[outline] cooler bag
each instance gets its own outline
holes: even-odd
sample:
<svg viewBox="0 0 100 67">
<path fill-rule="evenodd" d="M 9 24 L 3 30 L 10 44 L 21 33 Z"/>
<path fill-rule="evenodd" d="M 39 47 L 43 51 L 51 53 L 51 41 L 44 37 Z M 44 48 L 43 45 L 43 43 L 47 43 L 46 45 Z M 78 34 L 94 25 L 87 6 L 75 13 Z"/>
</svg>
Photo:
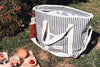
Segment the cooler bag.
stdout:
<svg viewBox="0 0 100 67">
<path fill-rule="evenodd" d="M 88 44 L 91 38 L 92 32 L 92 27 L 90 26 L 90 22 L 93 17 L 94 16 L 90 13 L 85 12 L 71 7 L 59 5 L 38 5 L 33 8 L 33 10 L 35 13 L 35 17 L 32 17 L 31 19 L 31 23 L 32 23 L 34 27 L 35 25 L 35 21 L 36 23 L 36 29 L 34 32 L 35 27 L 31 28 L 30 33 L 31 37 L 32 35 L 34 36 L 32 37 L 31 38 L 32 41 L 41 48 L 51 53 L 56 56 L 63 57 L 72 57 L 76 58 L 84 51 L 85 51 Z M 37 34 L 34 34 L 35 33 Z"/>
</svg>

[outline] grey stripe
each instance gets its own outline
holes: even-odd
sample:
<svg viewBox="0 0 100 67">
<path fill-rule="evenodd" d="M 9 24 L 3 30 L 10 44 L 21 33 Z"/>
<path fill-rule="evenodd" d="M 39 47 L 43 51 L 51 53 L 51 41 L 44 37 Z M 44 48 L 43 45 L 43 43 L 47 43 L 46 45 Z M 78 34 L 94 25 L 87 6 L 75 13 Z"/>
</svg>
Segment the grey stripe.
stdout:
<svg viewBox="0 0 100 67">
<path fill-rule="evenodd" d="M 50 30 L 50 32 L 56 35 L 60 34 L 66 31 L 66 29 L 68 26 L 68 24 L 74 24 L 74 29 L 73 44 L 72 49 L 73 51 L 73 55 L 76 55 L 83 46 L 84 45 L 83 42 L 86 35 L 86 31 L 83 33 L 82 34 L 83 31 L 87 26 L 88 25 L 91 18 L 89 14 L 84 12 L 80 12 L 80 11 L 68 8 L 63 7 L 63 8 L 55 6 L 54 7 L 50 6 L 45 6 L 47 7 L 43 6 L 41 7 L 40 5 L 39 7 L 38 5 L 37 10 L 35 10 L 36 19 L 37 31 L 37 37 L 42 47 L 44 47 L 44 46 L 41 41 L 41 37 L 42 27 L 43 23 L 42 25 L 43 20 L 47 20 L 49 24 Z M 62 52 L 67 54 L 68 52 L 68 38 L 65 37 L 65 38 L 50 46 L 49 45 L 49 50 L 51 51 L 58 52 Z M 51 15 L 44 11 L 51 11 L 53 10 L 60 10 L 67 11 L 67 12 L 79 15 L 80 17 L 64 17 Z M 54 48 L 54 46 L 55 46 L 60 46 L 64 48 L 60 49 Z M 38 10 L 43 11 L 43 13 L 39 12 Z M 80 18 L 81 16 L 84 18 Z M 52 38 L 52 37 L 53 36 L 49 37 Z"/>
</svg>

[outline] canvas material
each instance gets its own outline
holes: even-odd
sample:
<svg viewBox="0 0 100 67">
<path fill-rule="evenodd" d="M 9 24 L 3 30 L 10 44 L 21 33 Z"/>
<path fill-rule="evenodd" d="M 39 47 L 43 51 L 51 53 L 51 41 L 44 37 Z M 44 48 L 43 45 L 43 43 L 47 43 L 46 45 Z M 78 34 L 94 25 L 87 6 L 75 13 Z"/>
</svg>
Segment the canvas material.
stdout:
<svg viewBox="0 0 100 67">
<path fill-rule="evenodd" d="M 90 40 L 92 32 L 91 33 L 89 37 L 88 42 L 86 40 L 85 44 L 84 41 L 86 37 L 88 28 L 89 28 L 89 24 L 92 17 L 91 14 L 75 9 L 71 8 L 67 7 L 69 8 L 64 7 L 66 8 L 63 7 L 62 11 L 63 10 L 67 10 L 65 9 L 69 10 L 68 9 L 71 11 L 72 10 L 77 13 L 81 15 L 82 13 L 82 16 L 85 16 L 83 17 L 64 17 L 51 15 L 43 12 L 41 12 L 41 8 L 42 10 L 49 9 L 53 9 L 57 10 L 62 8 L 62 7 L 57 6 L 59 7 L 54 6 L 56 7 L 53 6 L 53 7 L 49 5 L 50 6 L 46 5 L 47 6 L 41 5 L 43 6 L 38 8 L 37 6 L 37 10 L 35 10 L 36 23 L 37 29 L 37 38 L 40 43 L 40 44 L 37 45 L 41 47 L 41 48 L 50 52 L 57 56 L 61 56 L 60 55 L 63 57 L 76 57 L 80 54 L 85 50 L 87 45 Z M 61 34 L 67 30 L 65 29 L 69 27 L 69 25 L 74 25 L 74 28 L 69 32 L 73 34 L 69 34 L 67 38 L 67 36 L 64 36 L 64 38 L 55 43 L 51 44 L 53 45 L 47 46 L 41 41 L 41 40 L 43 25 L 43 21 L 46 20 L 47 20 L 49 25 L 49 29 L 50 31 L 53 35 L 57 35 Z M 54 36 L 49 36 L 49 39 L 52 39 L 53 37 Z"/>
</svg>

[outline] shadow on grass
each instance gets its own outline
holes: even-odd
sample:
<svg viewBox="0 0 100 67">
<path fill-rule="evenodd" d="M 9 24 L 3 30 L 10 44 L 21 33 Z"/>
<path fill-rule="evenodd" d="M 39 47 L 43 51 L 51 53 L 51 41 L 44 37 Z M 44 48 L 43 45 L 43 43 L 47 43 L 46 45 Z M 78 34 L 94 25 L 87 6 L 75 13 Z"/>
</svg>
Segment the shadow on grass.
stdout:
<svg viewBox="0 0 100 67">
<path fill-rule="evenodd" d="M 83 52 L 83 54 L 87 54 L 97 45 L 100 35 L 100 33 L 98 33 L 94 31 L 93 31 L 91 39 L 88 46 L 87 45 L 87 49 Z"/>
<path fill-rule="evenodd" d="M 52 4 L 63 5 L 67 5 L 73 3 L 85 2 L 89 2 L 86 0 L 47 0 L 47 4 Z"/>
</svg>

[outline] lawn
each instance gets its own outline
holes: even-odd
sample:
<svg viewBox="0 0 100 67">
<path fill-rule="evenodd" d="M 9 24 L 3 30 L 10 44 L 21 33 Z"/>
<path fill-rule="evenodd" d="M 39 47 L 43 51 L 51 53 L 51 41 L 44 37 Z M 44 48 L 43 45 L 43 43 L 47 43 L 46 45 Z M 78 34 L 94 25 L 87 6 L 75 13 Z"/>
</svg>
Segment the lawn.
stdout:
<svg viewBox="0 0 100 67">
<path fill-rule="evenodd" d="M 85 57 L 80 57 L 76 59 L 70 58 L 65 58 L 57 57 L 53 55 L 48 52 L 43 50 L 37 46 L 30 40 L 29 35 L 29 27 L 28 27 L 16 35 L 14 36 L 6 37 L 2 38 L 2 40 L 0 42 L 0 52 L 5 51 L 7 51 L 9 55 L 10 56 L 14 54 L 14 53 L 18 51 L 18 49 L 23 48 L 27 50 L 32 50 L 38 61 L 41 66 L 42 67 L 100 67 L 100 0 L 91 0 L 91 2 L 80 2 L 76 4 L 77 3 L 72 3 L 67 6 L 69 6 L 82 10 L 93 13 L 94 17 L 92 22 L 91 23 L 93 27 L 93 32 L 94 30 L 92 37 L 91 42 L 90 42 L 88 47 L 87 48 L 87 52 Z M 97 44 L 98 42 L 98 46 Z"/>
</svg>

